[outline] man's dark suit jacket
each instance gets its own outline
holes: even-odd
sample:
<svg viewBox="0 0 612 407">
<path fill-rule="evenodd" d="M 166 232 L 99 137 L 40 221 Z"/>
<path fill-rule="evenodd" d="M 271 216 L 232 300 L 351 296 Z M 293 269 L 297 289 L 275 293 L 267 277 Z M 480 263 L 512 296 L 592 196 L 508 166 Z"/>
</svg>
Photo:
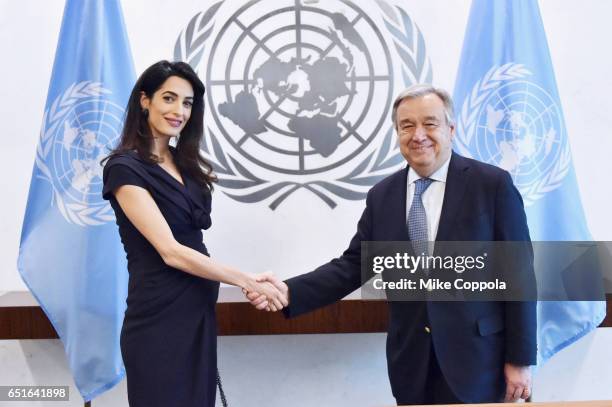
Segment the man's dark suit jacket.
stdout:
<svg viewBox="0 0 612 407">
<path fill-rule="evenodd" d="M 467 403 L 496 401 L 505 394 L 503 367 L 506 362 L 518 365 L 533 365 L 536 361 L 536 310 L 534 302 L 431 302 L 424 303 L 434 350 L 445 379 L 457 397 Z M 506 171 L 453 153 L 450 160 L 441 215 L 436 241 L 530 241 L 522 199 Z M 361 241 L 396 241 L 409 240 L 406 223 L 407 167 L 381 181 L 369 191 L 357 231 L 343 255 L 309 273 L 287 280 L 291 305 L 284 311 L 290 318 L 338 301 L 361 286 Z M 398 402 L 413 399 L 415 376 L 425 374 L 428 365 L 429 353 L 416 332 L 412 315 L 415 304 L 408 302 L 390 302 L 387 347 L 388 372 L 393 393 Z"/>
</svg>

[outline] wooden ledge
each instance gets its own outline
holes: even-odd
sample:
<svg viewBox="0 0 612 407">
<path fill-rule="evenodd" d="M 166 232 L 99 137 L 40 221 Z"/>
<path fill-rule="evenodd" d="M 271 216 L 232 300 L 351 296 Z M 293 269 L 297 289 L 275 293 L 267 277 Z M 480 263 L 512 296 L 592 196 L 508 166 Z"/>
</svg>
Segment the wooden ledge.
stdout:
<svg viewBox="0 0 612 407">
<path fill-rule="evenodd" d="M 344 300 L 305 315 L 291 319 L 285 319 L 281 313 L 262 312 L 256 310 L 246 302 L 235 303 L 217 303 L 217 309 L 218 329 L 219 335 L 257 335 L 282 334 L 362 333 L 385 332 L 387 327 L 388 311 L 386 302 L 378 301 L 352 300 Z M 57 338 L 57 334 L 44 313 L 39 306 L 5 306 L 0 308 L 0 339 L 50 339 Z M 607 317 L 600 326 L 604 327 L 612 327 L 612 295 L 607 295 Z"/>
</svg>

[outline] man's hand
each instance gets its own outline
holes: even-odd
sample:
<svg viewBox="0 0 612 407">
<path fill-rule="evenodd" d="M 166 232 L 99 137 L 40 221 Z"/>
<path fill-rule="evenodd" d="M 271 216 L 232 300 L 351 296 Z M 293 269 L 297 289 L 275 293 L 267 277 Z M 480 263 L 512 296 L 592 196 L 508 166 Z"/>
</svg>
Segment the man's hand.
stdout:
<svg viewBox="0 0 612 407">
<path fill-rule="evenodd" d="M 266 282 L 272 284 L 284 297 L 283 305 L 286 306 L 289 304 L 289 297 L 288 286 L 284 282 L 280 280 L 271 272 L 267 272 L 260 274 L 256 277 L 256 281 L 262 283 Z M 267 297 L 263 294 L 256 291 L 248 291 L 243 289 L 243 292 L 249 301 L 255 308 L 259 310 L 276 311 L 275 307 L 271 307 Z"/>
<path fill-rule="evenodd" d="M 531 370 L 530 366 L 518 366 L 507 362 L 504 366 L 504 372 L 506 383 L 506 389 L 505 402 L 516 402 L 519 398 L 526 399 L 531 396 Z"/>
</svg>

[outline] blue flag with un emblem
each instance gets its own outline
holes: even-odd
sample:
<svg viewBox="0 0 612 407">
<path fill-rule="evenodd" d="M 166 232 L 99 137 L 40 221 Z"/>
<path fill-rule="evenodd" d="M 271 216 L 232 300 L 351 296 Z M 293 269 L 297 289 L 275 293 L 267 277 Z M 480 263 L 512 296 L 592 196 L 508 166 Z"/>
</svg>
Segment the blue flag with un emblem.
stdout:
<svg viewBox="0 0 612 407">
<path fill-rule="evenodd" d="M 111 387 L 123 378 L 124 372 L 119 345 L 119 338 L 127 291 L 127 265 L 111 206 L 101 198 L 102 170 L 100 161 L 116 143 L 121 132 L 124 108 L 135 79 L 134 70 L 119 0 L 68 0 L 66 4 L 38 143 L 21 238 L 18 262 L 18 268 L 24 281 L 45 312 L 63 343 L 76 386 L 85 400 L 90 400 Z"/>
<path fill-rule="evenodd" d="M 501 167 L 510 173 L 523 198 L 532 240 L 540 241 L 579 241 L 591 239 L 581 203 L 562 111 L 547 43 L 537 1 L 527 0 L 474 0 L 471 7 L 454 94 L 457 112 L 456 135 L 453 148 L 460 154 Z M 578 302 L 547 301 L 538 303 L 538 339 L 539 361 L 542 362 L 598 326 L 605 316 L 605 302 Z"/>
</svg>

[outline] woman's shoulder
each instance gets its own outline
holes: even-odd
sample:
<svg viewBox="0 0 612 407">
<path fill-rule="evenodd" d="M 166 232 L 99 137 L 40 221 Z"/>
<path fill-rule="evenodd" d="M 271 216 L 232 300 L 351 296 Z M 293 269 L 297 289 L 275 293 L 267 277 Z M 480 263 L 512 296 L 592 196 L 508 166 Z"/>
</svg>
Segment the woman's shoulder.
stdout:
<svg viewBox="0 0 612 407">
<path fill-rule="evenodd" d="M 104 169 L 107 170 L 114 166 L 119 165 L 124 165 L 133 168 L 141 168 L 150 164 L 140 157 L 136 150 L 126 150 L 124 151 L 119 151 L 114 153 L 108 158 L 104 164 Z"/>
<path fill-rule="evenodd" d="M 116 174 L 112 176 L 122 176 L 127 173 L 132 174 L 136 174 L 142 178 L 148 179 L 148 169 L 151 165 L 142 158 L 139 155 L 135 150 L 127 150 L 113 153 L 106 161 L 104 164 L 103 173 L 103 180 L 107 180 L 111 173 Z"/>
</svg>

